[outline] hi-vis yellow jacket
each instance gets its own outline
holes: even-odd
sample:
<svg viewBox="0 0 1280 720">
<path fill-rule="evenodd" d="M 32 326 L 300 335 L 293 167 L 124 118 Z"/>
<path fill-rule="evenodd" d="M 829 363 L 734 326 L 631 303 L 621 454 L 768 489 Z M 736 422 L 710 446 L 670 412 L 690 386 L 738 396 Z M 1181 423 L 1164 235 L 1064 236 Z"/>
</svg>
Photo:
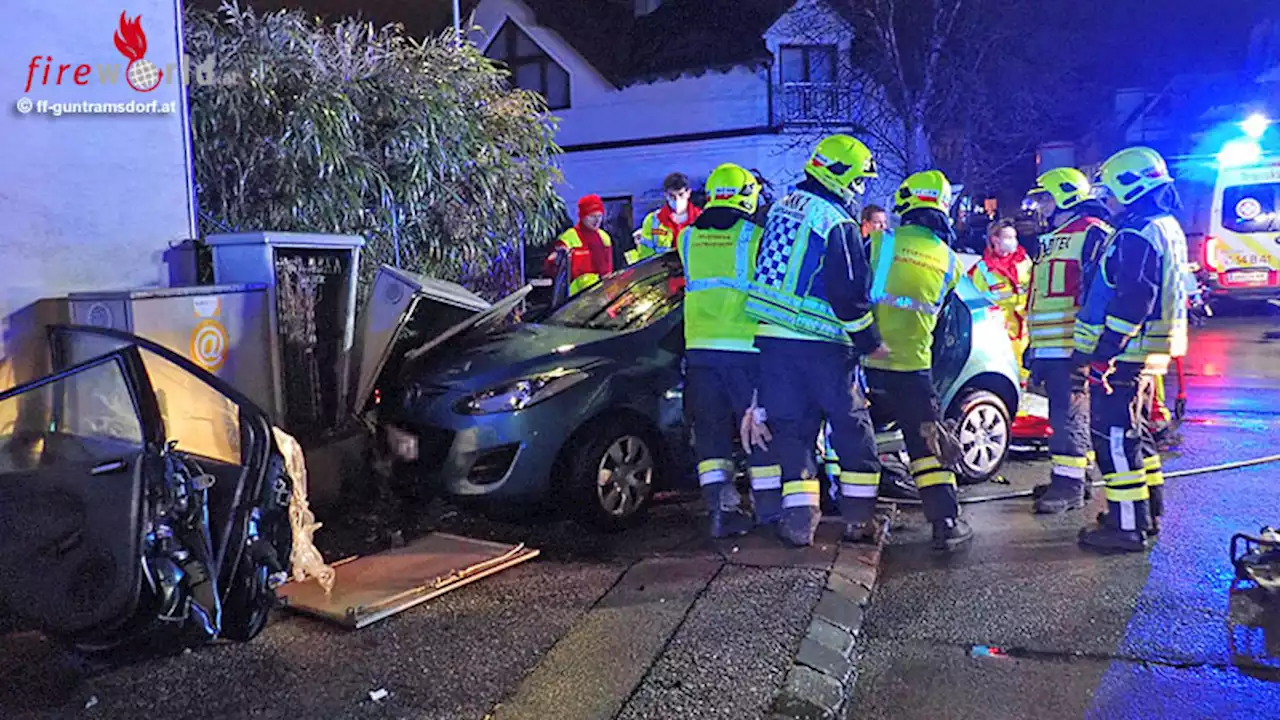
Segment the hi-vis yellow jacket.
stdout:
<svg viewBox="0 0 1280 720">
<path fill-rule="evenodd" d="M 897 229 L 874 234 L 870 241 L 870 260 L 873 276 L 871 291 L 874 319 L 889 355 L 882 360 L 869 356 L 863 362 L 870 368 L 906 372 L 928 370 L 932 363 L 931 351 L 935 326 L 945 298 L 958 284 L 962 272 L 959 259 L 946 242 L 924 226 L 906 225 Z"/>
<path fill-rule="evenodd" d="M 1114 230 L 1100 219 L 1085 216 L 1073 219 L 1040 238 L 1040 252 L 1033 270 L 1028 313 L 1030 355 L 1032 359 L 1061 359 L 1071 357 L 1075 323 L 1085 289 L 1083 285 L 1088 269 L 1095 265 L 1108 237 Z"/>
</svg>

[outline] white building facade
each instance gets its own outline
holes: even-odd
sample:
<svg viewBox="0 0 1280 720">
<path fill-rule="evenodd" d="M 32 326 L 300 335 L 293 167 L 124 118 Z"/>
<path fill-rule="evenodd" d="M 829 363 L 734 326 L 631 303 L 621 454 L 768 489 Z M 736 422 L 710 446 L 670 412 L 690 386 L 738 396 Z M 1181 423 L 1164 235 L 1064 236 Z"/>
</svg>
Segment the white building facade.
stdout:
<svg viewBox="0 0 1280 720">
<path fill-rule="evenodd" d="M 61 318 L 46 317 L 37 301 L 73 292 L 167 285 L 168 271 L 165 256 L 168 247 L 194 236 L 194 204 L 185 90 L 178 76 L 182 55 L 180 0 L 135 0 L 127 5 L 128 21 L 141 17 L 138 27 L 146 38 L 145 60 L 163 73 L 158 85 L 141 92 L 128 85 L 126 70 L 130 63 L 113 38 L 120 31 L 122 5 L 13 0 L 0 27 L 0 60 L 10 81 L 0 118 L 0 243 L 0 318 L 4 319 L 0 356 L 39 341 L 43 323 Z M 54 114 L 64 104 L 149 104 L 156 102 L 155 113 L 83 114 L 79 111 Z"/>
<path fill-rule="evenodd" d="M 761 172 L 779 197 L 796 184 L 815 142 L 834 131 L 858 135 L 875 151 L 883 138 L 892 143 L 895 122 L 885 126 L 883 108 L 873 108 L 853 66 L 854 30 L 849 18 L 826 0 L 782 0 L 745 24 L 744 37 L 731 39 L 736 46 L 727 49 L 725 37 L 704 37 L 681 9 L 653 0 L 635 0 L 635 23 L 625 34 L 602 24 L 599 33 L 617 33 L 617 42 L 657 46 L 659 58 L 668 43 L 676 56 L 701 57 L 704 43 L 715 64 L 683 63 L 676 57 L 653 71 L 651 54 L 630 64 L 626 52 L 608 58 L 617 69 L 610 74 L 597 66 L 600 51 L 580 50 L 584 44 L 543 19 L 533 0 L 481 0 L 472 17 L 479 29 L 471 38 L 488 56 L 508 63 L 516 86 L 543 93 L 553 114 L 560 119 L 557 141 L 565 152 L 560 161 L 565 181 L 558 189 L 571 209 L 582 194 L 600 194 L 609 208 L 608 226 L 614 232 L 636 225 L 662 202 L 661 181 L 670 172 L 684 172 L 697 190 L 714 167 L 728 161 Z M 902 175 L 882 160 L 882 179 L 871 187 L 867 201 L 885 204 Z M 661 34 L 646 37 L 645 32 L 691 26 L 677 38 Z M 875 132 L 866 131 L 872 116 L 880 120 Z M 708 0 L 706 12 L 714 12 L 716 3 Z"/>
</svg>

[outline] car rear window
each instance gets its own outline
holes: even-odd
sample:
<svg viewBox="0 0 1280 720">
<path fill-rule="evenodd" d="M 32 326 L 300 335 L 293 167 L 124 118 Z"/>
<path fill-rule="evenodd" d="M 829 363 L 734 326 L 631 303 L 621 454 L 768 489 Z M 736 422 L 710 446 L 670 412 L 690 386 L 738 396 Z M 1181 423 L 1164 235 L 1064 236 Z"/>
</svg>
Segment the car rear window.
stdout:
<svg viewBox="0 0 1280 720">
<path fill-rule="evenodd" d="M 1226 187 L 1223 192 L 1222 224 L 1225 229 L 1240 233 L 1269 232 L 1280 231 L 1280 183 L 1267 183 Z"/>
</svg>

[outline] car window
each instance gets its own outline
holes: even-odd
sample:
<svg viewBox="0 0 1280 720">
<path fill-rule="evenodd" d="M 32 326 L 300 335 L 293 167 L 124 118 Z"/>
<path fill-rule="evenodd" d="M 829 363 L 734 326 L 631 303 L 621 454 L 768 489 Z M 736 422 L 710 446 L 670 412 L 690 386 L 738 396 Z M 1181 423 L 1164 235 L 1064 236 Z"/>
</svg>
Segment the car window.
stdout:
<svg viewBox="0 0 1280 720">
<path fill-rule="evenodd" d="M 233 465 L 241 465 L 240 408 L 235 402 L 190 372 L 145 348 L 139 347 L 139 351 L 159 404 L 166 438 L 175 442 L 182 452 Z M 81 363 L 129 345 L 129 341 L 90 332 L 70 331 L 57 336 L 65 365 Z"/>
<path fill-rule="evenodd" d="M 1222 223 L 1225 229 L 1241 233 L 1266 232 L 1280 231 L 1280 183 L 1267 183 L 1226 187 L 1223 192 Z"/>
<path fill-rule="evenodd" d="M 638 330 L 655 322 L 680 306 L 683 298 L 684 284 L 683 269 L 674 252 L 622 270 L 607 277 L 600 283 L 574 297 L 544 320 L 544 324 L 619 331 Z"/>
<path fill-rule="evenodd" d="M 21 472 L 63 462 L 78 463 L 115 459 L 141 452 L 144 445 L 143 431 L 134 400 L 119 362 L 111 360 L 81 370 L 72 375 L 42 384 L 0 401 L 0 472 Z"/>
<path fill-rule="evenodd" d="M 241 435 L 238 405 L 199 378 L 168 360 L 140 347 L 143 361 L 157 398 L 167 438 L 176 442 L 179 451 L 234 465 L 241 464 Z"/>
</svg>

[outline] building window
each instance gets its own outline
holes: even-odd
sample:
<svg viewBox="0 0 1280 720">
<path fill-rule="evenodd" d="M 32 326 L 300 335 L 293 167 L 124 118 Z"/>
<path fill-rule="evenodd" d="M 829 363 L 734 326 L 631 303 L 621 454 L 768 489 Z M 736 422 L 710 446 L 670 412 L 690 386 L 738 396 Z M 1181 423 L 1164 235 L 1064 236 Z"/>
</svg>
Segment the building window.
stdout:
<svg viewBox="0 0 1280 720">
<path fill-rule="evenodd" d="M 521 89 L 539 93 L 545 100 L 549 109 L 554 110 L 564 109 L 570 107 L 570 85 L 568 73 L 538 46 L 529 35 L 508 19 L 486 51 L 487 57 L 505 64 L 511 73 L 510 82 Z"/>
<path fill-rule="evenodd" d="M 843 96 L 838 74 L 837 50 L 835 45 L 816 45 L 812 46 L 783 46 L 780 51 L 780 77 L 782 88 L 782 102 L 783 122 L 807 124 L 835 122 L 841 119 L 842 104 L 841 100 Z"/>
</svg>

